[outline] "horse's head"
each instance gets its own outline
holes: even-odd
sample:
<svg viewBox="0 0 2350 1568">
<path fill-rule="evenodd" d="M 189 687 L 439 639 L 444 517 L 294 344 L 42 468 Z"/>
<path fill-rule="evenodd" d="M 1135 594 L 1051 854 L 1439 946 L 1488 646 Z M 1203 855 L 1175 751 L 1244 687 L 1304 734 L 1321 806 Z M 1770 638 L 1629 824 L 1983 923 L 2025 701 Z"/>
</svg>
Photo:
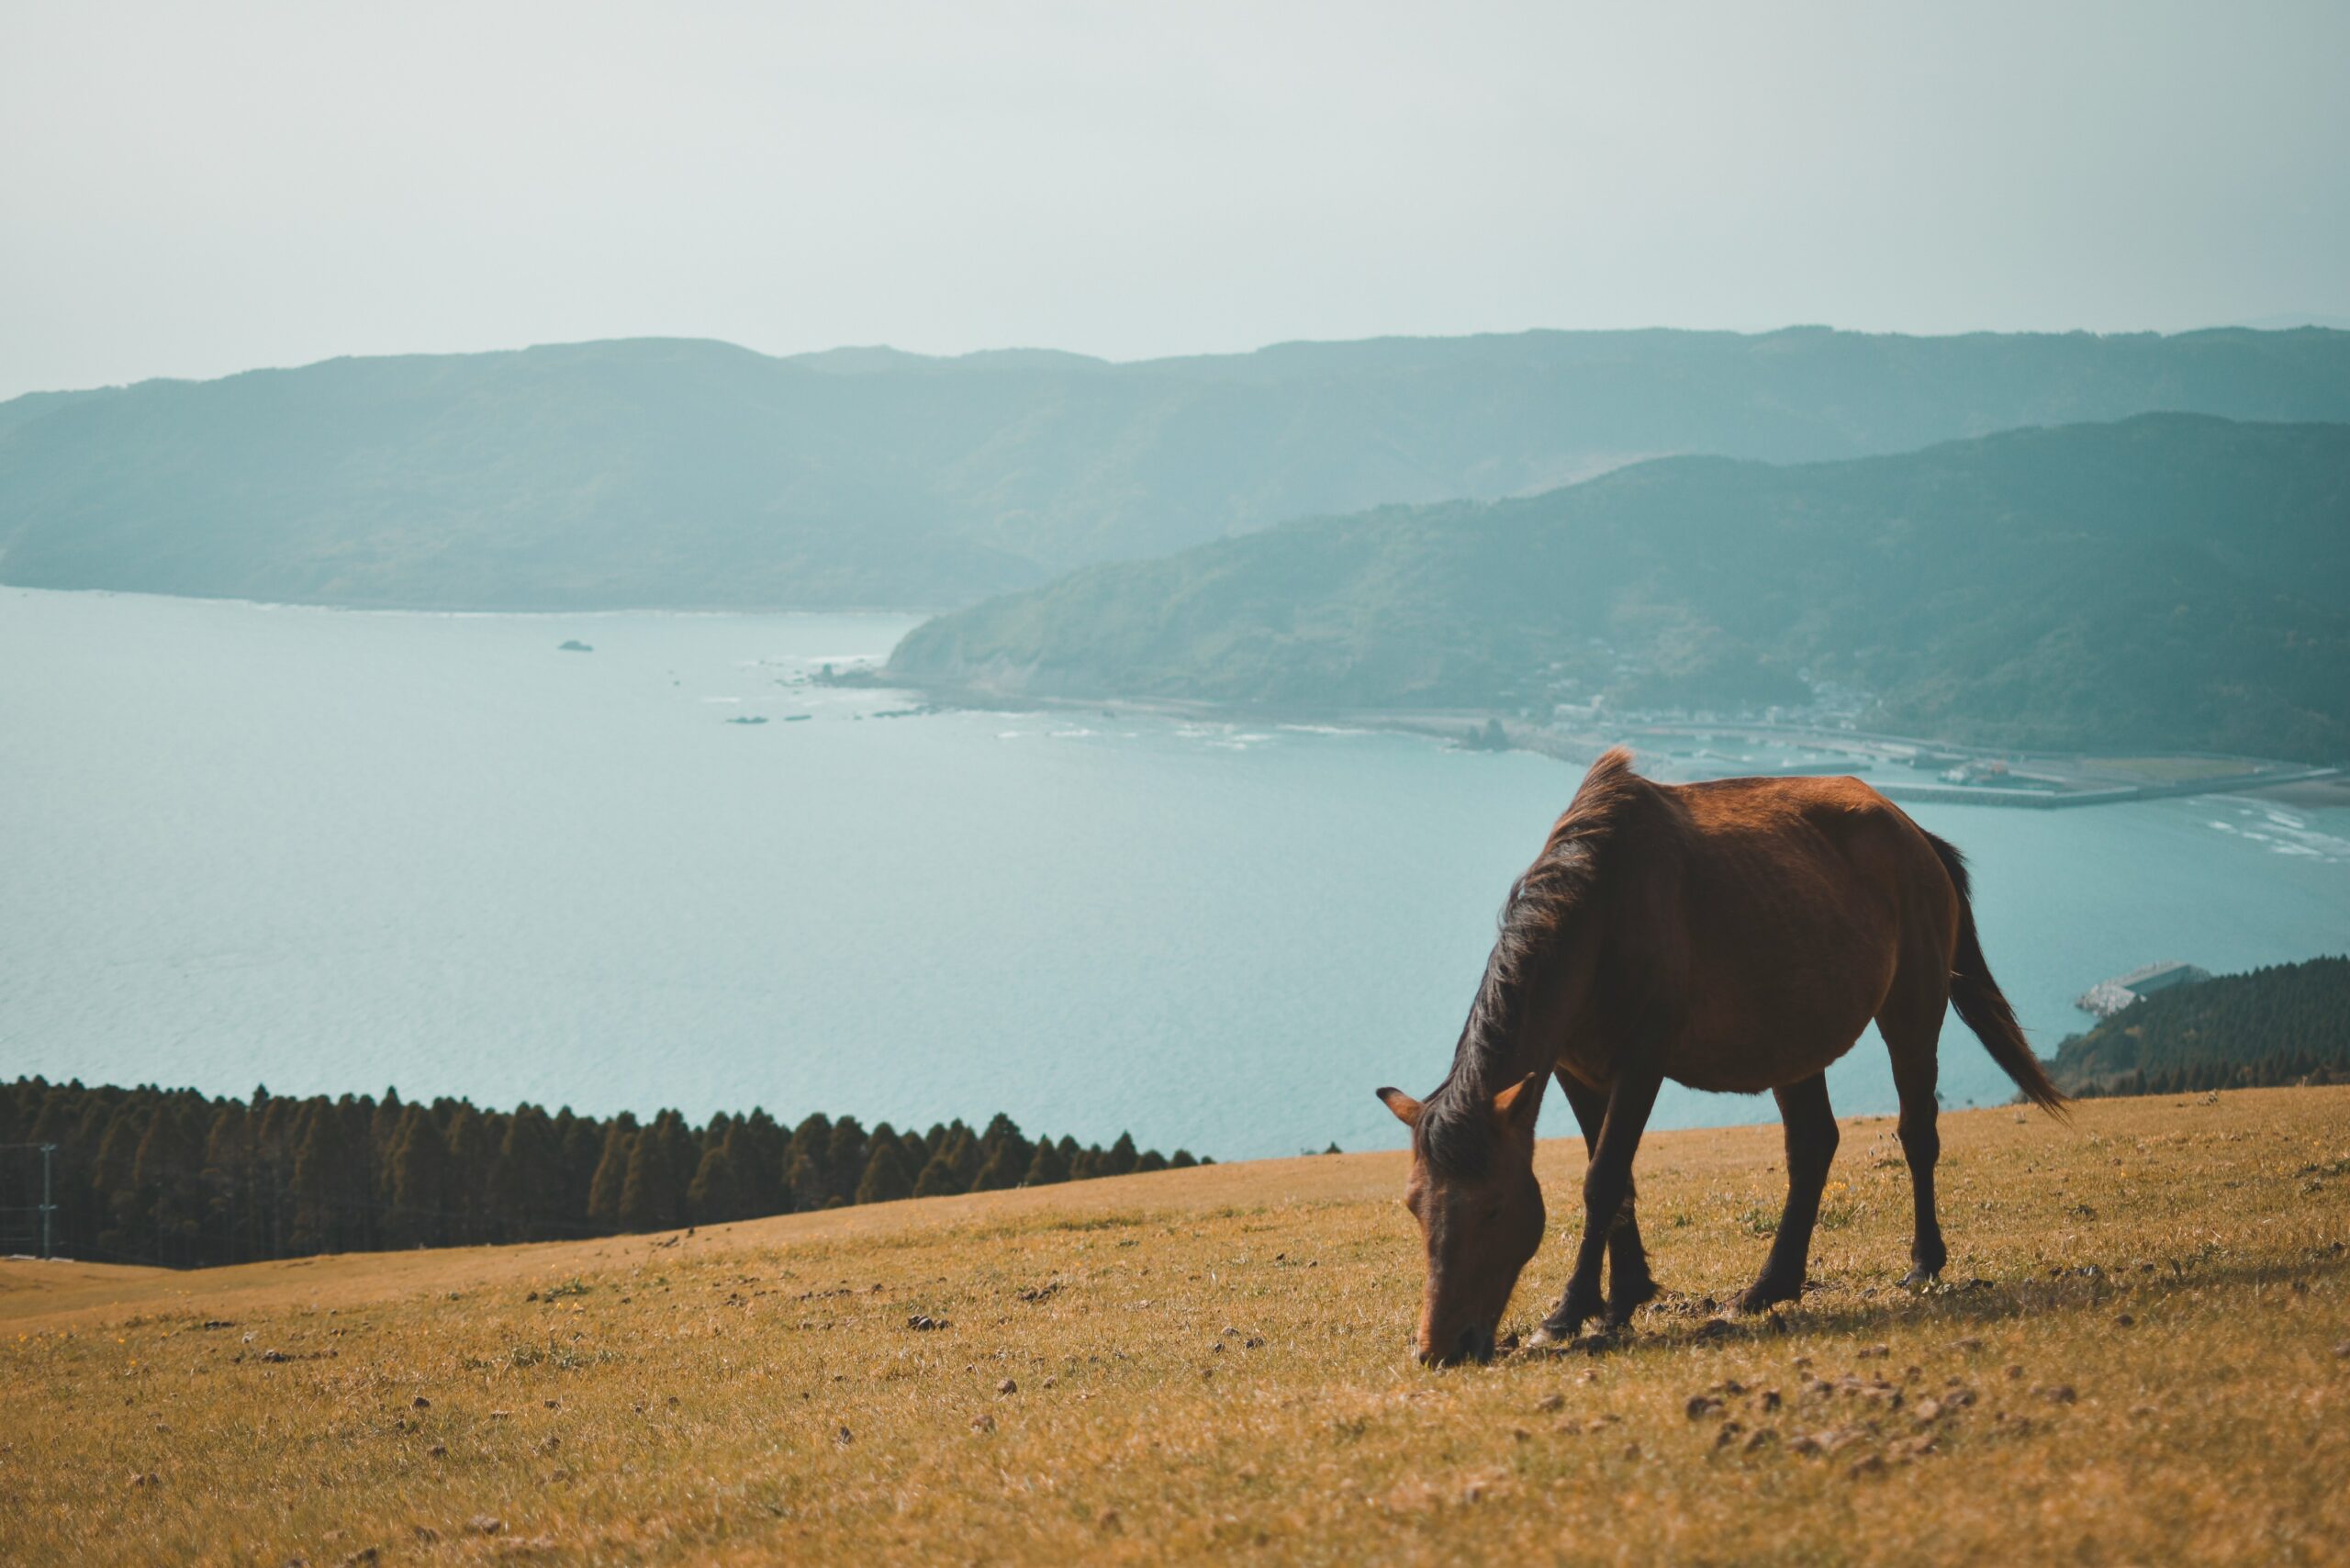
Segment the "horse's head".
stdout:
<svg viewBox="0 0 2350 1568">
<path fill-rule="evenodd" d="M 1442 1364 L 1491 1359 L 1500 1321 L 1522 1269 L 1539 1249 L 1546 1229 L 1543 1198 L 1532 1169 L 1534 1132 L 1545 1076 L 1539 1071 L 1488 1100 L 1481 1094 L 1472 1105 L 1424 1103 L 1391 1087 L 1376 1091 L 1380 1098 L 1413 1132 L 1413 1161 L 1404 1201 L 1419 1223 L 1427 1248 L 1429 1273 L 1414 1347 L 1421 1362 Z"/>
</svg>

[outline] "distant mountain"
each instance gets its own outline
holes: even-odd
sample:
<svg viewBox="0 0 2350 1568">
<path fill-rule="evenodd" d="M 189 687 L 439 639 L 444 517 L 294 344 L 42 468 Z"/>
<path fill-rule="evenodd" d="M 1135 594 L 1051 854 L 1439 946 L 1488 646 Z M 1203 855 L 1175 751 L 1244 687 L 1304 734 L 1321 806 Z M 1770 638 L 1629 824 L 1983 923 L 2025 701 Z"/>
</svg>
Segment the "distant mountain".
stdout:
<svg viewBox="0 0 2350 1568">
<path fill-rule="evenodd" d="M 2255 420 L 2350 420 L 2350 334 L 2323 331 L 1913 338 L 1801 329 L 1754 336 L 1659 330 L 1288 344 L 1248 353 L 1116 364 L 1048 351 L 1006 351 L 941 361 L 876 347 L 778 360 L 717 342 L 642 340 L 456 356 L 352 359 L 226 378 L 22 398 L 0 405 L 0 582 L 355 604 L 481 607 L 957 605 L 1091 562 L 1147 556 L 1306 514 L 1541 491 L 1642 457 L 1696 452 L 1783 462 L 1851 457 L 2015 427 L 2178 409 Z"/>
<path fill-rule="evenodd" d="M 1103 565 L 925 623 L 892 655 L 888 678 L 1021 695 L 1170 697 L 1296 709 L 1459 708 L 1547 711 L 1558 701 L 1722 710 L 1804 700 L 1818 681 L 1873 691 L 1881 727 L 1979 743 L 2055 748 L 2198 748 L 2328 761 L 2350 756 L 2350 426 L 2246 424 L 2192 415 L 2146 415 L 2118 423 L 2017 431 L 1887 457 L 1785 467 L 1706 457 L 1656 460 L 1530 498 L 1396 509 L 1291 524 L 1149 562 Z"/>
<path fill-rule="evenodd" d="M 0 437 L 15 426 L 31 421 L 73 405 L 114 395 L 106 390 L 31 393 L 0 403 Z"/>
<path fill-rule="evenodd" d="M 2332 957 L 2221 977 L 2144 998 L 2087 1032 L 2063 1040 L 2049 1070 L 2070 1093 L 2161 1093 L 2318 1081 L 2350 1081 L 2350 958 Z"/>
<path fill-rule="evenodd" d="M 2350 317 L 2311 312 L 2288 312 L 2237 323 L 2241 326 L 2258 330 L 2278 330 L 2306 328 L 2318 328 L 2334 330 L 2350 330 Z"/>
</svg>

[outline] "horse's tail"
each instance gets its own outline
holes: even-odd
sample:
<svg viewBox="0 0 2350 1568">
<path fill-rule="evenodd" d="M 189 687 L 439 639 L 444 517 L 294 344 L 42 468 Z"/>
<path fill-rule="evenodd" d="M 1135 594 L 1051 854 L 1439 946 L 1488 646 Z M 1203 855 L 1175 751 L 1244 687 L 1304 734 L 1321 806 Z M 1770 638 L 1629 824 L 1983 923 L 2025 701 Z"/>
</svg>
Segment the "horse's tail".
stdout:
<svg viewBox="0 0 2350 1568">
<path fill-rule="evenodd" d="M 1946 841 L 1928 832 L 1925 836 L 1943 866 L 1958 896 L 1959 930 L 1951 979 L 1951 1000 L 1963 1021 L 1973 1030 L 1995 1062 L 2010 1077 L 2027 1099 L 2061 1119 L 2065 1119 L 2066 1097 L 2052 1082 L 2026 1040 L 2009 1002 L 1992 977 L 1980 945 L 1971 903 L 1968 868 L 1961 851 Z"/>
</svg>

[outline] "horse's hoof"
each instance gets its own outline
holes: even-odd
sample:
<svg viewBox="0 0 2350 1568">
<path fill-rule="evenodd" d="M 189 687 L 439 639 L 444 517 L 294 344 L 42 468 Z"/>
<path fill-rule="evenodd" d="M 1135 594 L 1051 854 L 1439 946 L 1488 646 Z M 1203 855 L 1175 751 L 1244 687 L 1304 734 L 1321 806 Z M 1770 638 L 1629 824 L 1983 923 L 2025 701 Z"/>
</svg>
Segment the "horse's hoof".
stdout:
<svg viewBox="0 0 2350 1568">
<path fill-rule="evenodd" d="M 1576 1339 L 1585 1322 L 1602 1316 L 1603 1303 L 1554 1311 L 1536 1329 L 1530 1341 L 1533 1345 L 1552 1347 L 1564 1346 Z"/>
<path fill-rule="evenodd" d="M 1923 1289 L 1937 1282 L 1940 1270 L 1930 1271 L 1920 1266 L 1912 1268 L 1900 1282 L 1902 1289 L 1913 1291 Z"/>
<path fill-rule="evenodd" d="M 1576 1354 L 1597 1355 L 1616 1348 L 1624 1341 L 1624 1332 L 1616 1326 L 1604 1322 L 1586 1335 L 1580 1328 L 1550 1324 L 1540 1326 L 1526 1340 L 1522 1353 L 1536 1356 L 1552 1356 Z"/>
<path fill-rule="evenodd" d="M 1612 1327 L 1621 1327 L 1629 1324 L 1638 1309 L 1661 1294 L 1660 1288 L 1651 1278 L 1628 1288 L 1619 1286 L 1611 1295 L 1607 1304 L 1606 1321 Z"/>
<path fill-rule="evenodd" d="M 1542 1327 L 1561 1341 L 1575 1338 L 1585 1324 L 1595 1319 L 1604 1319 L 1606 1308 L 1604 1300 L 1596 1300 L 1556 1310 L 1544 1320 Z"/>
<path fill-rule="evenodd" d="M 1736 1311 L 1742 1315 L 1753 1315 L 1766 1312 L 1774 1305 L 1799 1301 L 1801 1287 L 1791 1288 L 1766 1281 L 1759 1281 L 1741 1294 L 1733 1304 Z"/>
</svg>

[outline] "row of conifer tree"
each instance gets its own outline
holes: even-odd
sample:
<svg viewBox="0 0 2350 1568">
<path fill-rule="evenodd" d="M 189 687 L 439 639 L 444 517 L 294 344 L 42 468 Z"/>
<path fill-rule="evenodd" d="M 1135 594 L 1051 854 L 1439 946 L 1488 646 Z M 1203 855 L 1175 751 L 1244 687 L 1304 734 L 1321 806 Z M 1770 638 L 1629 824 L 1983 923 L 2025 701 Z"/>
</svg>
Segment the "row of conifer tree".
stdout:
<svg viewBox="0 0 2350 1568">
<path fill-rule="evenodd" d="M 2329 1060 L 2309 1051 L 2273 1052 L 2249 1062 L 2212 1060 L 2153 1070 L 2140 1069 L 2105 1081 L 2080 1085 L 2075 1092 L 2081 1098 L 2162 1095 L 2249 1088 L 2313 1086 L 2350 1083 L 2350 1064 Z"/>
<path fill-rule="evenodd" d="M 523 1103 L 510 1112 L 478 1109 L 464 1099 L 408 1103 L 389 1089 L 384 1096 L 214 1098 L 185 1089 L 94 1087 L 23 1077 L 0 1088 L 0 1252 L 38 1250 L 43 1243 L 41 1145 L 50 1145 L 48 1244 L 59 1256 L 196 1267 L 352 1250 L 527 1241 L 666 1229 L 855 1204 L 1049 1183 L 1198 1164 L 1189 1152 L 1139 1151 L 1125 1134 L 1107 1148 L 1026 1136 L 1002 1114 L 977 1133 L 959 1119 L 922 1133 L 813 1114 L 789 1129 L 761 1110 L 693 1125 L 673 1109 L 643 1122 L 626 1112 L 605 1120 Z"/>
</svg>

